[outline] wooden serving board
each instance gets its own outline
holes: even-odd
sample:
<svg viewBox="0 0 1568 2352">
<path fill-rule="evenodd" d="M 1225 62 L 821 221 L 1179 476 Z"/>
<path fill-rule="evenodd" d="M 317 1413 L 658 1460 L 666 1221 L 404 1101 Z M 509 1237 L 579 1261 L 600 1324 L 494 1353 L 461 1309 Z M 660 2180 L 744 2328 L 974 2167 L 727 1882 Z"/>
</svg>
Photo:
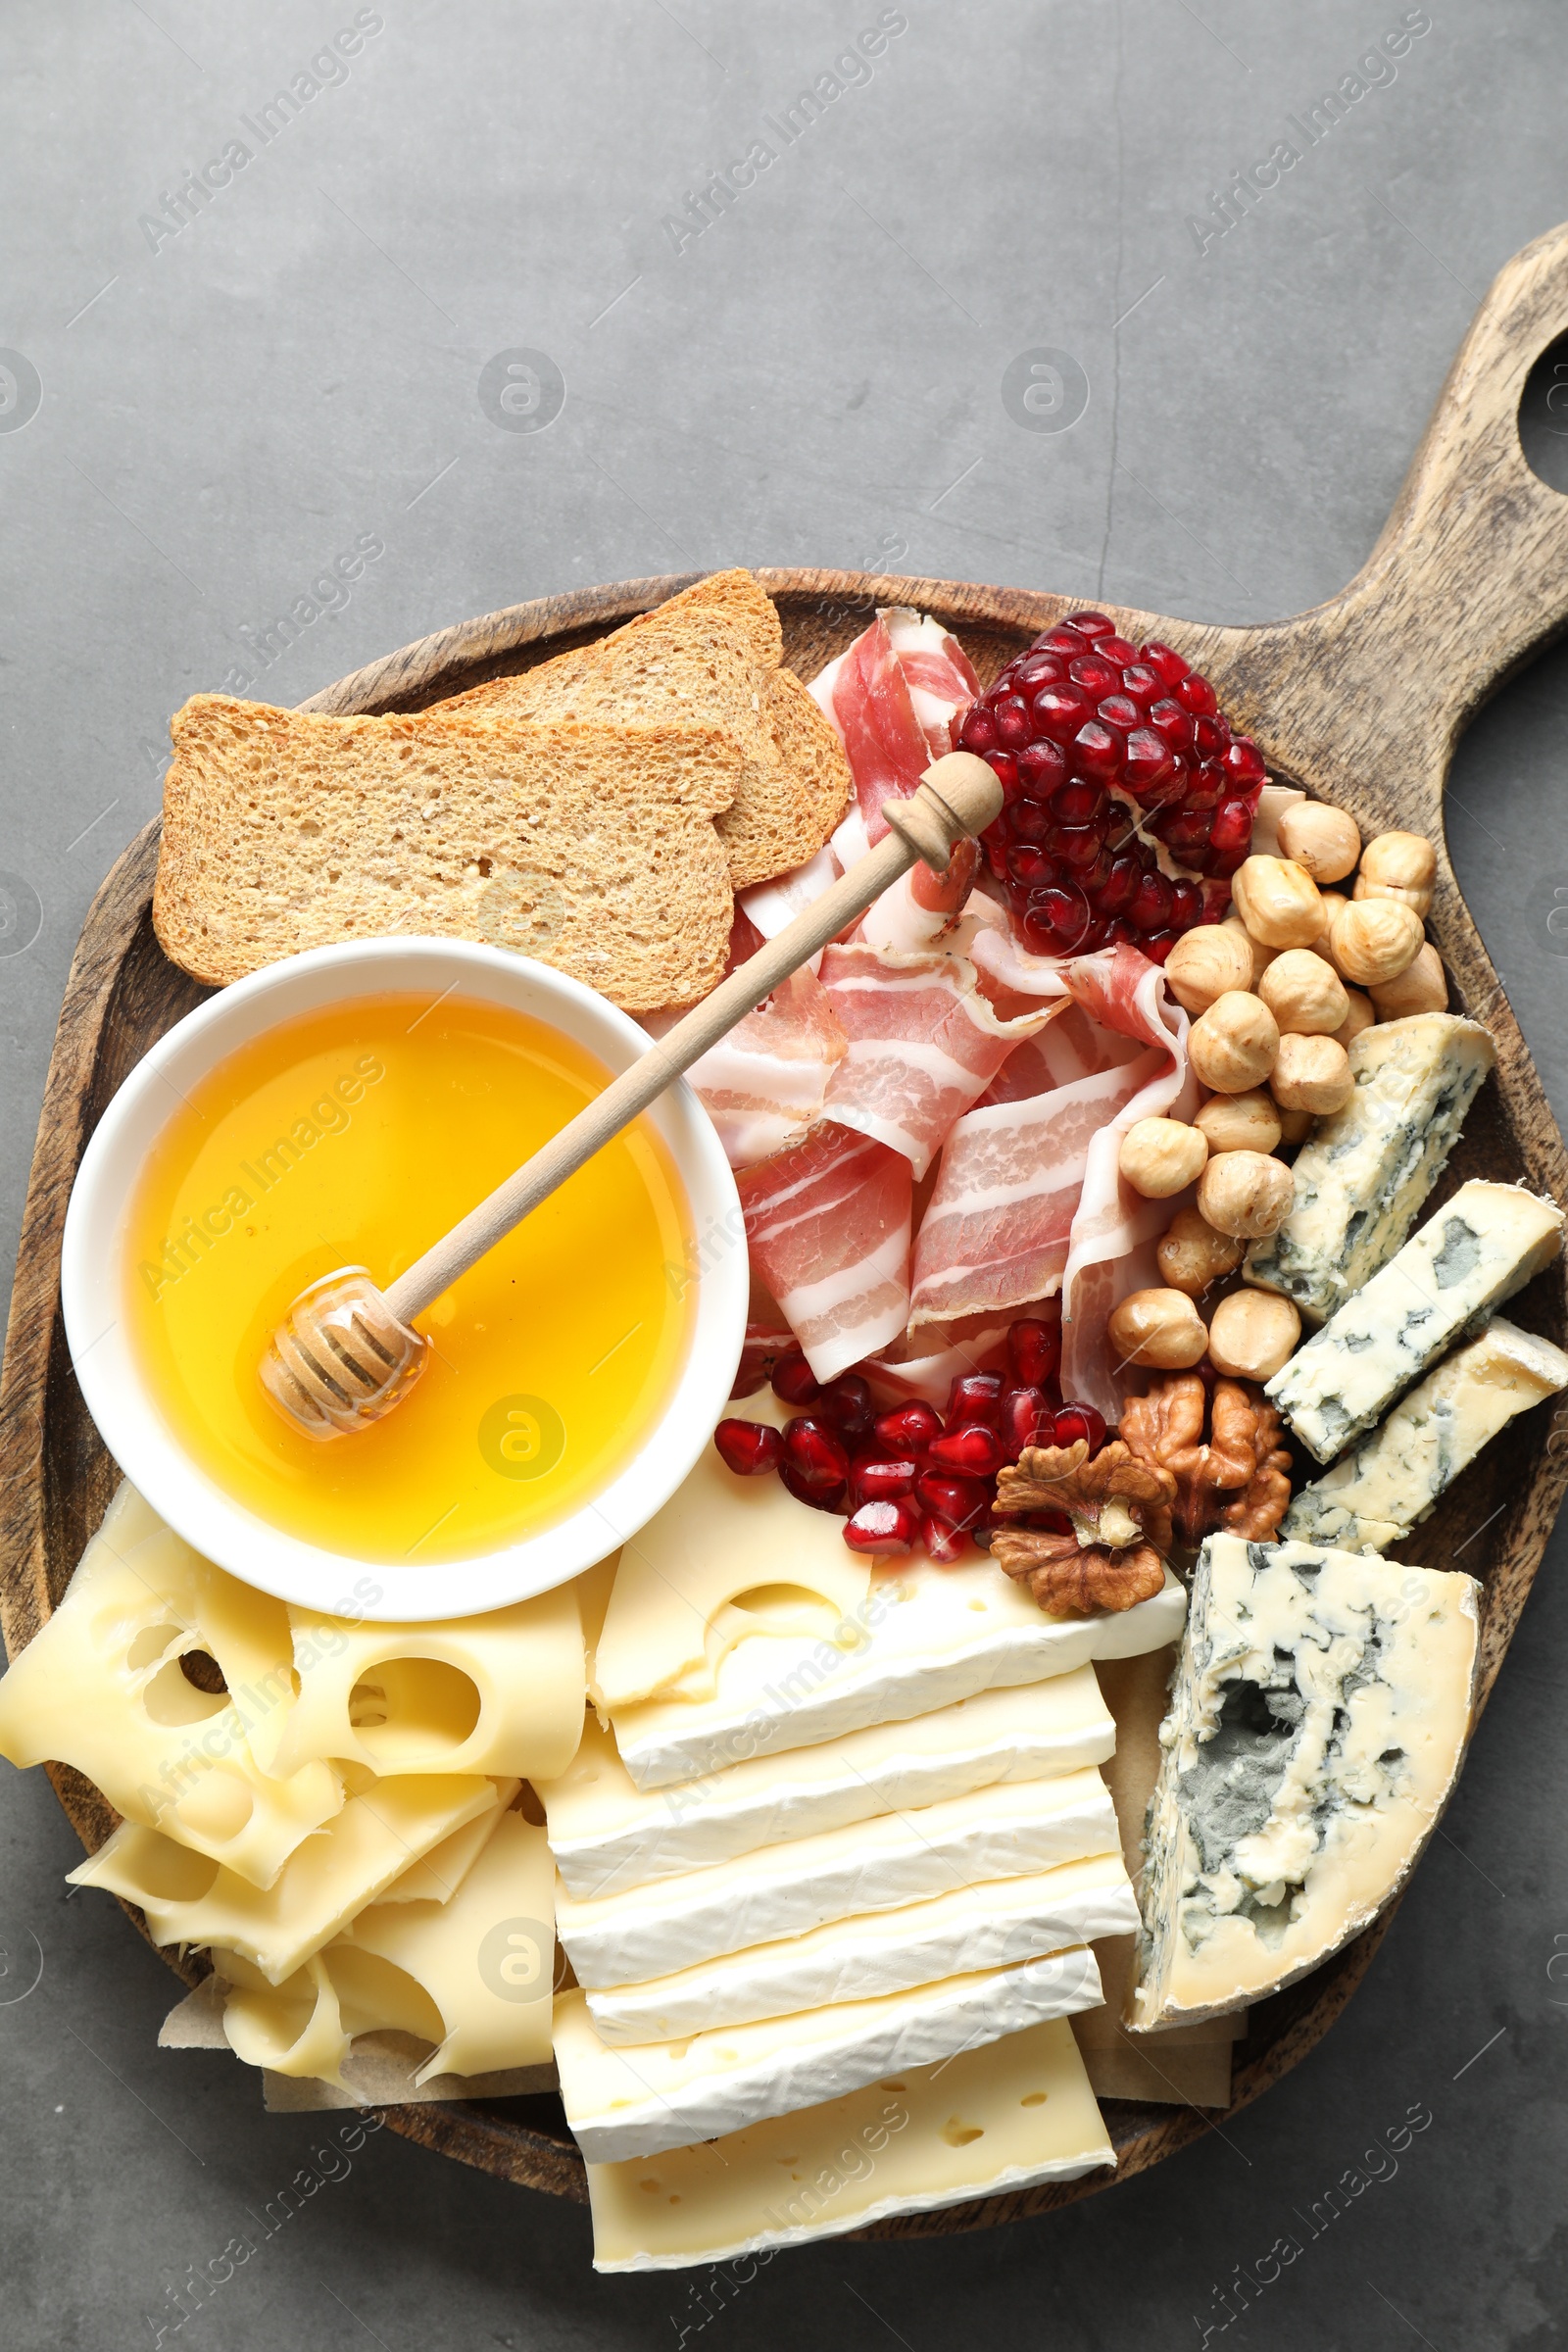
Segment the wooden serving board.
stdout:
<svg viewBox="0 0 1568 2352">
<path fill-rule="evenodd" d="M 1517 408 L 1532 363 L 1568 324 L 1568 227 L 1531 245 L 1501 271 L 1457 357 L 1391 520 L 1361 574 L 1331 602 L 1286 622 L 1249 628 L 1210 627 L 1108 606 L 1127 638 L 1164 637 L 1209 677 L 1234 723 L 1256 739 L 1274 775 L 1352 811 L 1365 833 L 1404 826 L 1436 840 L 1439 870 L 1431 922 L 1460 1007 L 1484 1020 L 1497 1041 L 1497 1068 L 1475 1106 L 1438 1200 L 1470 1175 L 1514 1181 L 1568 1199 L 1568 1158 L 1513 1015 L 1462 901 L 1443 844 L 1442 794 L 1453 742 L 1468 717 L 1510 670 L 1568 625 L 1568 503 L 1533 475 L 1518 444 Z M 24 1217 L 0 1396 L 0 1626 L 15 1656 L 54 1607 L 119 1479 L 71 1375 L 59 1306 L 60 1241 L 69 1194 L 87 1137 L 122 1080 L 158 1038 L 208 994 L 163 958 L 149 920 L 159 829 L 155 822 L 123 854 L 93 902 L 72 967 L 50 1070 Z M 1436 1568 L 1459 1567 L 1483 1579 L 1482 1704 L 1513 1634 L 1568 1481 L 1568 1449 L 1552 1446 L 1553 1417 L 1539 1411 L 1516 1420 L 1464 1476 L 1403 1553 Z M 688 584 L 685 577 L 644 580 L 532 602 L 432 635 L 339 682 L 305 707 L 339 713 L 410 710 L 592 639 Z M 857 635 L 879 606 L 908 604 L 931 612 L 959 635 L 984 681 L 1078 600 L 934 580 L 787 569 L 760 574 L 781 610 L 788 662 L 807 678 Z M 582 2201 L 585 2171 L 553 2098 L 389 2109 L 391 2127 L 436 2150 L 516 2182 Z M 1253 2100 L 1319 2041 L 1351 1996 L 1387 1927 L 1389 1914 L 1313 1975 L 1253 2010 L 1235 2057 L 1234 2103 Z M 1105 2102 L 1122 2180 L 1172 2154 L 1207 2129 L 1200 2110 Z M 1062 2204 L 1113 2183 L 1103 2176 L 878 2225 L 871 2235 L 917 2235 L 976 2228 Z M 1568 1340 L 1568 1295 L 1561 1261 L 1510 1305 L 1510 1315 L 1561 1344 Z M 96 1850 L 117 1820 L 99 1793 L 74 1770 L 50 1767 L 57 1792 L 88 1850 Z M 172 1962 L 191 1984 L 202 1970 Z"/>
</svg>

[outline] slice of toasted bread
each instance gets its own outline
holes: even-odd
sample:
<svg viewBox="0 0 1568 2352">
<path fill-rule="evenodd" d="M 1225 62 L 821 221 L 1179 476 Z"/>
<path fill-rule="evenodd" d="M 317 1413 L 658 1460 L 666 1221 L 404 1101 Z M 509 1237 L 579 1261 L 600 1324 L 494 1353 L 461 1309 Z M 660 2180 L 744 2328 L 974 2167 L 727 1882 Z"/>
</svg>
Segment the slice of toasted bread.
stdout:
<svg viewBox="0 0 1568 2352">
<path fill-rule="evenodd" d="M 843 757 L 813 706 L 794 722 L 781 720 L 774 705 L 782 641 L 776 610 L 750 572 L 736 570 L 710 576 L 595 643 L 554 658 L 519 675 L 488 681 L 452 699 L 443 709 L 531 717 L 630 718 L 674 714 L 730 730 L 744 760 L 733 807 L 717 821 L 736 890 L 788 870 L 813 856 L 842 812 L 845 794 L 827 824 L 819 813 L 838 788 L 823 763 Z M 794 700 L 808 700 L 796 684 Z"/>
<path fill-rule="evenodd" d="M 201 694 L 176 713 L 153 911 L 165 953 L 197 978 L 220 986 L 294 952 L 348 939 L 414 933 L 482 940 L 532 955 L 590 984 L 629 1011 L 697 1002 L 722 976 L 733 910 L 725 857 L 712 821 L 732 801 L 740 765 L 733 738 L 721 728 L 685 724 L 514 720 L 456 714 L 444 707 L 406 716 L 338 718 Z"/>
<path fill-rule="evenodd" d="M 781 667 L 770 676 L 763 694 L 763 710 L 787 771 L 795 780 L 805 804 L 801 853 L 789 864 L 804 863 L 826 841 L 846 812 L 854 791 L 852 772 L 839 737 L 813 698 L 793 671 Z M 721 833 L 728 819 L 719 819 Z M 773 870 L 788 871 L 788 864 Z"/>
</svg>

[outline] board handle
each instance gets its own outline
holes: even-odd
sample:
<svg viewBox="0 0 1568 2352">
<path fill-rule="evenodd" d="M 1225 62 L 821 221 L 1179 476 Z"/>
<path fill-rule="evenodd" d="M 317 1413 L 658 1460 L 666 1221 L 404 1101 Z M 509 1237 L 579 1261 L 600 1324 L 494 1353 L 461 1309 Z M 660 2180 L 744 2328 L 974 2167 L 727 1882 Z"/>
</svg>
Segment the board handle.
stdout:
<svg viewBox="0 0 1568 2352">
<path fill-rule="evenodd" d="M 1441 790 L 1455 736 L 1511 670 L 1568 624 L 1568 499 L 1535 474 L 1521 448 L 1517 416 L 1528 375 L 1544 350 L 1568 328 L 1568 223 L 1528 245 L 1499 270 L 1455 357 L 1394 510 L 1367 563 L 1346 589 L 1325 605 L 1289 621 L 1226 636 L 1243 717 L 1256 716 L 1259 736 L 1290 733 L 1305 750 L 1300 782 L 1378 812 L 1381 821 L 1442 832 Z"/>
</svg>

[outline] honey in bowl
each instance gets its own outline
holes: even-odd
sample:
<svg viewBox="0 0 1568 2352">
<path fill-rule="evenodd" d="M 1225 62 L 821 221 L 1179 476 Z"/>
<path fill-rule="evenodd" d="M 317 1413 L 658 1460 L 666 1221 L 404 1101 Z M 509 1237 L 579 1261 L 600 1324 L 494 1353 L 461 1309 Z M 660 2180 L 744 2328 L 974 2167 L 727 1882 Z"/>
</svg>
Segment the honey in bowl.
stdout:
<svg viewBox="0 0 1568 2352">
<path fill-rule="evenodd" d="M 123 1283 L 133 1352 L 163 1418 L 186 1453 L 233 1501 L 283 1533 L 354 1559 L 417 1567 L 498 1550 L 543 1532 L 585 1504 L 647 1438 L 679 1380 L 695 1297 L 686 1279 L 688 1209 L 672 1159 L 646 1119 L 616 1137 L 416 1320 L 434 1345 L 416 1385 L 386 1419 L 324 1445 L 292 1428 L 266 1397 L 257 1374 L 270 1336 L 305 1285 L 342 1265 L 361 1264 L 383 1289 L 605 1087 L 610 1073 L 585 1049 L 526 1014 L 467 998 L 389 994 L 351 1000 L 288 1020 L 233 1053 L 183 1097 L 149 1156 L 131 1199 Z"/>
</svg>

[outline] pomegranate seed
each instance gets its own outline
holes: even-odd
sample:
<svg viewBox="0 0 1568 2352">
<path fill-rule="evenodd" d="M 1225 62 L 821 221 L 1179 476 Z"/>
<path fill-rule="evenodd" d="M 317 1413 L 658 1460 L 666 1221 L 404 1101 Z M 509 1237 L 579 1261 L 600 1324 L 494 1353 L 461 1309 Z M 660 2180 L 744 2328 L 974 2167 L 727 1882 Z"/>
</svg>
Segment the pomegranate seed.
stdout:
<svg viewBox="0 0 1568 2352">
<path fill-rule="evenodd" d="M 1210 831 L 1210 818 L 1204 810 L 1185 807 L 1161 813 L 1153 822 L 1160 836 L 1178 858 L 1188 861 L 1192 854 L 1207 845 Z"/>
<path fill-rule="evenodd" d="M 1088 1440 L 1092 1456 L 1100 1449 L 1105 1439 L 1106 1425 L 1102 1415 L 1093 1407 L 1072 1400 L 1063 1404 L 1055 1413 L 1055 1443 L 1065 1447 L 1080 1439 Z"/>
<path fill-rule="evenodd" d="M 1093 708 L 1092 699 L 1080 688 L 1068 680 L 1045 686 L 1034 698 L 1032 705 L 1033 732 L 1064 747 L 1089 718 Z"/>
<path fill-rule="evenodd" d="M 1105 819 L 1101 819 L 1098 823 L 1080 827 L 1059 827 L 1059 855 L 1075 877 L 1081 877 L 1095 862 L 1104 843 Z"/>
<path fill-rule="evenodd" d="M 826 1420 L 841 1437 L 855 1443 L 869 1435 L 875 1418 L 875 1407 L 870 1389 L 863 1377 L 853 1374 L 843 1374 L 825 1387 L 816 1402 L 817 1415 Z"/>
<path fill-rule="evenodd" d="M 811 1507 L 832 1515 L 844 1516 L 847 1506 L 847 1489 L 844 1483 L 825 1489 L 815 1488 L 802 1479 L 787 1460 L 781 1465 L 779 1475 L 783 1486 L 795 1498 Z"/>
<path fill-rule="evenodd" d="M 971 1373 L 956 1377 L 951 1387 L 944 1418 L 949 1427 L 974 1423 L 994 1424 L 1003 1384 L 1000 1375 L 995 1373 Z"/>
<path fill-rule="evenodd" d="M 1018 843 L 1007 852 L 1006 870 L 1008 878 L 1026 892 L 1046 889 L 1061 880 L 1060 863 L 1041 847 L 1031 843 Z"/>
<path fill-rule="evenodd" d="M 1245 861 L 1248 852 L 1245 845 L 1240 845 L 1233 850 L 1219 851 L 1211 847 L 1206 856 L 1204 870 L 1209 875 L 1228 881 Z"/>
<path fill-rule="evenodd" d="M 1004 799 L 1009 801 L 1017 796 L 1019 789 L 1018 763 L 1014 755 L 1004 752 L 997 751 L 984 755 L 1003 784 Z"/>
<path fill-rule="evenodd" d="M 1127 739 L 1125 771 L 1128 787 L 1141 802 L 1159 792 L 1175 773 L 1176 763 L 1172 748 L 1164 736 L 1152 727 L 1137 726 Z"/>
<path fill-rule="evenodd" d="M 1029 708 L 1020 696 L 1008 696 L 994 707 L 998 744 L 1004 749 L 1015 750 L 1028 743 L 1035 733 Z"/>
<path fill-rule="evenodd" d="M 785 1464 L 799 1482 L 817 1493 L 844 1486 L 849 1476 L 849 1454 L 833 1430 L 819 1421 L 803 1416 L 790 1419 L 782 1436 Z"/>
<path fill-rule="evenodd" d="M 1057 822 L 1068 826 L 1081 825 L 1108 808 L 1108 799 L 1102 787 L 1084 779 L 1075 779 L 1061 785 L 1053 796 L 1051 804 L 1053 815 Z"/>
<path fill-rule="evenodd" d="M 1095 701 L 1117 692 L 1120 686 L 1120 669 L 1114 662 L 1106 660 L 1097 651 L 1073 661 L 1069 666 L 1068 676 Z"/>
<path fill-rule="evenodd" d="M 1141 710 L 1147 711 L 1164 695 L 1164 682 L 1151 665 L 1135 661 L 1122 667 L 1122 692 L 1135 702 Z"/>
<path fill-rule="evenodd" d="M 1134 647 L 1118 633 L 1097 639 L 1096 652 L 1121 666 L 1135 662 L 1137 658 Z"/>
<path fill-rule="evenodd" d="M 969 1540 L 963 1532 L 935 1515 L 928 1515 L 922 1523 L 922 1536 L 927 1554 L 936 1565 L 953 1564 L 965 1555 Z"/>
<path fill-rule="evenodd" d="M 1016 1462 L 1025 1447 L 1048 1446 L 1054 1443 L 1054 1422 L 1053 1412 L 1042 1389 L 1036 1386 L 1022 1386 L 1006 1390 L 1001 1401 L 999 1430 L 1009 1460 Z"/>
<path fill-rule="evenodd" d="M 1217 707 L 1217 699 L 1207 680 L 1190 669 L 1175 687 L 1175 696 L 1181 706 L 1196 717 L 1213 714 Z"/>
<path fill-rule="evenodd" d="M 892 1454 L 902 1454 L 908 1450 L 925 1447 L 941 1431 L 941 1420 L 934 1407 L 922 1400 L 914 1399 L 892 1408 L 877 1419 L 874 1425 L 874 1434 L 878 1442 Z"/>
<path fill-rule="evenodd" d="M 991 1499 L 989 1487 L 982 1479 L 923 1471 L 915 1482 L 914 1494 L 922 1509 L 939 1516 L 955 1527 L 967 1527 L 977 1523 L 989 1507 Z"/>
<path fill-rule="evenodd" d="M 1202 893 L 1196 883 L 1180 879 L 1172 885 L 1172 897 L 1170 928 L 1178 934 L 1191 928 L 1200 921 L 1202 910 Z"/>
<path fill-rule="evenodd" d="M 981 755 L 997 747 L 998 737 L 995 716 L 984 702 L 972 705 L 964 716 L 959 732 L 959 747 Z"/>
<path fill-rule="evenodd" d="M 1140 942 L 1141 951 L 1149 960 L 1163 966 L 1175 942 L 1176 934 L 1169 930 L 1145 935 Z"/>
<path fill-rule="evenodd" d="M 725 1418 L 714 1429 L 714 1445 L 727 1468 L 738 1476 L 749 1477 L 776 1472 L 783 1457 L 783 1444 L 780 1432 L 770 1426 L 737 1418 Z"/>
<path fill-rule="evenodd" d="M 1098 916 L 1102 911 L 1099 904 L 1100 896 L 1109 877 L 1114 860 L 1109 849 L 1102 846 L 1092 864 L 1078 872 L 1077 877 Z"/>
<path fill-rule="evenodd" d="M 920 1517 L 907 1498 L 868 1501 L 860 1506 L 846 1522 L 843 1532 L 846 1544 L 857 1552 L 885 1556 L 908 1553 L 921 1531 Z"/>
<path fill-rule="evenodd" d="M 1112 916 L 1124 913 L 1131 906 L 1142 876 L 1143 868 L 1139 859 L 1133 856 L 1122 855 L 1112 858 L 1109 873 L 1098 892 L 1097 905 L 1102 914 Z"/>
<path fill-rule="evenodd" d="M 1163 929 L 1168 920 L 1170 908 L 1170 885 L 1158 871 L 1146 871 L 1142 876 L 1136 893 L 1128 911 L 1129 918 L 1139 930 L 1153 932 Z"/>
<path fill-rule="evenodd" d="M 1167 697 L 1155 703 L 1150 712 L 1150 723 L 1161 736 L 1173 752 L 1186 753 L 1192 749 L 1194 738 L 1194 722 L 1180 705 Z"/>
<path fill-rule="evenodd" d="M 1058 679 L 1067 674 L 1067 666 L 1060 657 L 1053 654 L 1032 653 L 1016 664 L 1010 673 L 1010 687 L 1027 698 L 1048 682 Z"/>
<path fill-rule="evenodd" d="M 1111 918 L 1106 928 L 1105 945 L 1127 944 L 1138 945 L 1138 935 L 1131 921 L 1123 915 Z M 1215 920 L 1223 919 L 1216 915 Z"/>
<path fill-rule="evenodd" d="M 1109 922 L 1097 915 L 1090 918 L 1079 944 L 1079 953 L 1086 955 L 1091 954 L 1108 944 Z"/>
<path fill-rule="evenodd" d="M 1105 615 L 1094 611 L 1086 611 L 1069 614 L 1060 626 L 1074 628 L 1085 639 L 1100 639 L 1112 635 L 1114 624 Z"/>
<path fill-rule="evenodd" d="M 1114 692 L 1102 697 L 1098 706 L 1097 714 L 1102 722 L 1124 733 L 1139 726 L 1143 715 L 1138 704 L 1125 694 Z"/>
<path fill-rule="evenodd" d="M 895 1499 L 912 1492 L 921 1466 L 915 1459 L 908 1457 L 891 1459 L 869 1456 L 858 1459 L 853 1466 L 850 1481 L 850 1497 L 857 1508 L 868 1501 Z"/>
<path fill-rule="evenodd" d="M 774 1370 L 771 1383 L 774 1393 L 783 1401 L 795 1404 L 813 1403 L 820 1394 L 820 1388 L 810 1370 L 804 1353 L 797 1348 L 793 1348 L 780 1356 Z"/>
<path fill-rule="evenodd" d="M 1026 797 L 1043 801 L 1048 800 L 1067 779 L 1068 769 L 1064 751 L 1054 742 L 1045 738 L 1030 745 L 1017 755 L 1017 772 L 1020 790 Z"/>
<path fill-rule="evenodd" d="M 1017 1385 L 1040 1386 L 1055 1375 L 1062 1351 L 1059 1307 L 1055 1315 L 1020 1318 L 1011 1325 L 1007 1343 L 1009 1360 Z"/>
<path fill-rule="evenodd" d="M 1076 952 L 1090 919 L 1088 904 L 1083 893 L 1070 884 L 1046 889 L 1030 899 L 1020 922 L 1025 944 L 1032 952 L 1046 956 L 1067 955 Z"/>
<path fill-rule="evenodd" d="M 1210 847 L 1224 855 L 1238 849 L 1245 851 L 1250 840 L 1251 812 L 1244 801 L 1229 799 L 1221 802 L 1214 814 L 1209 835 Z"/>
<path fill-rule="evenodd" d="M 1172 648 L 1160 641 L 1146 641 L 1138 650 L 1140 660 L 1155 669 L 1172 691 L 1188 673 L 1189 665 Z"/>
<path fill-rule="evenodd" d="M 1078 772 L 1103 781 L 1115 777 L 1121 762 L 1125 741 L 1120 733 L 1094 717 L 1080 727 L 1073 738 L 1073 757 Z"/>
<path fill-rule="evenodd" d="M 1247 737 L 1233 739 L 1224 756 L 1224 765 L 1227 779 L 1235 789 L 1261 784 L 1266 780 L 1266 767 L 1255 744 Z"/>
<path fill-rule="evenodd" d="M 1199 759 L 1205 761 L 1215 760 L 1226 748 L 1227 734 L 1222 721 L 1214 717 L 1200 716 L 1194 722 L 1194 748 Z"/>
<path fill-rule="evenodd" d="M 1071 624 L 1060 624 L 1037 639 L 1032 651 L 1055 654 L 1069 661 L 1085 653 L 1089 649 L 1090 637 Z"/>
<path fill-rule="evenodd" d="M 1006 813 L 1013 834 L 1024 841 L 1039 842 L 1047 838 L 1054 829 L 1052 813 L 1043 801 L 1022 799 Z"/>
<path fill-rule="evenodd" d="M 931 1442 L 927 1452 L 934 1467 L 979 1478 L 989 1478 L 1005 1458 L 996 1431 L 981 1423 L 971 1423 L 943 1434 Z"/>
</svg>

